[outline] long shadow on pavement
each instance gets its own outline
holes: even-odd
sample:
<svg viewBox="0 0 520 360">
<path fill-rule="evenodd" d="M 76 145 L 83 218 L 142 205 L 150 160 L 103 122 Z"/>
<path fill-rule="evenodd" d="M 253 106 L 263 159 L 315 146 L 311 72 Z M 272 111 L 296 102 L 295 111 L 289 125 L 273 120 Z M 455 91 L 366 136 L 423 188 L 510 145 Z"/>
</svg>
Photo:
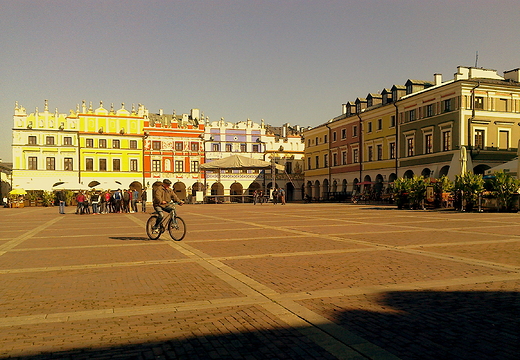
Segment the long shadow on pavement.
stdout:
<svg viewBox="0 0 520 360">
<path fill-rule="evenodd" d="M 404 360 L 427 359 L 491 359 L 518 359 L 520 352 L 520 292 L 482 291 L 440 292 L 436 291 L 406 291 L 383 293 L 376 300 L 382 311 L 352 310 L 354 300 L 347 297 L 306 300 L 307 306 L 319 304 L 315 310 L 344 328 Z M 334 359 L 335 357 L 304 336 L 296 328 L 275 328 L 243 333 L 229 333 L 218 336 L 187 337 L 155 343 L 145 343 L 99 348 L 89 348 L 21 357 L 19 359 L 35 360 L 50 359 L 247 359 Z M 327 333 L 327 325 L 322 325 L 322 329 Z"/>
</svg>

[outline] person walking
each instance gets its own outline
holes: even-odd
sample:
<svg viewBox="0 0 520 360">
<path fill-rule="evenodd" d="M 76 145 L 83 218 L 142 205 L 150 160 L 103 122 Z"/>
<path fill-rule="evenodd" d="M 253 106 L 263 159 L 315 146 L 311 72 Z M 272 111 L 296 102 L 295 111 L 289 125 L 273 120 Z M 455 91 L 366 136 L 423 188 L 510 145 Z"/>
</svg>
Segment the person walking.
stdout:
<svg viewBox="0 0 520 360">
<path fill-rule="evenodd" d="M 274 205 L 276 205 L 278 201 L 278 189 L 276 188 L 274 188 L 272 192 L 272 200 Z"/>
<path fill-rule="evenodd" d="M 147 188 L 144 188 L 142 192 L 141 193 L 142 212 L 146 212 L 147 193 Z"/>
<path fill-rule="evenodd" d="M 253 194 L 253 203 L 255 206 L 258 200 L 258 192 L 256 189 Z"/>
<path fill-rule="evenodd" d="M 285 191 L 284 188 L 280 188 L 278 194 L 279 192 L 280 202 L 281 200 L 281 205 L 285 205 L 286 203 L 285 195 Z"/>
</svg>

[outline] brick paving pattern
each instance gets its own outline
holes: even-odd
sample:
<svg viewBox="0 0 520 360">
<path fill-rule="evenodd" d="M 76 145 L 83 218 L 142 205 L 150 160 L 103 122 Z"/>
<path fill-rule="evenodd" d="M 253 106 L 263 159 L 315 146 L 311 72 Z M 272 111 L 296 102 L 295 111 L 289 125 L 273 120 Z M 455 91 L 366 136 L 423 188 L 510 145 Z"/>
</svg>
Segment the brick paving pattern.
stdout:
<svg viewBox="0 0 520 360">
<path fill-rule="evenodd" d="M 67 215 L 59 215 L 56 208 L 0 209 L 0 358 L 47 359 L 411 359 L 517 359 L 520 352 L 520 215 L 508 213 L 462 213 L 446 211 L 398 211 L 389 207 L 343 204 L 290 204 L 286 206 L 231 204 L 227 205 L 186 205 L 178 210 L 187 223 L 188 234 L 182 242 L 171 241 L 166 235 L 155 241 L 148 240 L 143 230 L 148 214 L 73 215 L 75 209 L 67 208 Z"/>
</svg>

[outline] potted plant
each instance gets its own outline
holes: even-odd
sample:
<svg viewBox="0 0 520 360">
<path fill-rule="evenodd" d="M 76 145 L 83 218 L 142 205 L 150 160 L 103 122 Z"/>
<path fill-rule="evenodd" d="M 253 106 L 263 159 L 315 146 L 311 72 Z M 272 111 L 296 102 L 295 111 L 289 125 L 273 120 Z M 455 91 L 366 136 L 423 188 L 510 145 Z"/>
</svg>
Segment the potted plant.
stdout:
<svg viewBox="0 0 520 360">
<path fill-rule="evenodd" d="M 426 196 L 426 183 L 423 177 L 415 175 L 410 179 L 409 178 L 410 184 L 410 194 L 409 192 L 410 203 L 413 209 L 422 209 L 424 206 L 423 202 Z"/>
<path fill-rule="evenodd" d="M 494 173 L 495 177 L 491 179 L 491 183 L 493 187 L 493 191 L 497 199 L 499 210 L 511 211 L 518 196 L 518 191 L 520 187 L 520 181 L 512 176 L 501 171 Z"/>
<path fill-rule="evenodd" d="M 462 199 L 466 202 L 465 210 L 472 211 L 475 205 L 478 201 L 478 197 L 484 189 L 484 181 L 481 175 L 470 173 L 468 172 L 461 175 L 456 175 L 455 185 L 455 189 L 461 191 Z"/>
<path fill-rule="evenodd" d="M 44 191 L 43 194 L 42 201 L 42 205 L 46 207 L 53 205 L 54 201 L 54 193 L 51 191 Z"/>
<path fill-rule="evenodd" d="M 394 181 L 393 188 L 393 195 L 395 203 L 398 209 L 402 209 L 408 203 L 409 195 L 411 188 L 411 183 L 410 179 L 404 178 L 398 178 Z"/>
</svg>

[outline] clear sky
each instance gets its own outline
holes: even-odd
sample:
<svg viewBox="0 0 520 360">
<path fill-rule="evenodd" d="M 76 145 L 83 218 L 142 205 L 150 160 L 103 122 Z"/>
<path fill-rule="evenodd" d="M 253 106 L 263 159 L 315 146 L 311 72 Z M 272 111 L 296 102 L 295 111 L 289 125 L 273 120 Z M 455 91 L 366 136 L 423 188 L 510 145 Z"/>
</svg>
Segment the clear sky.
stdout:
<svg viewBox="0 0 520 360">
<path fill-rule="evenodd" d="M 250 119 L 278 126 L 284 123 L 315 126 L 341 114 L 341 104 L 397 84 L 404 84 L 407 79 L 432 80 L 434 73 L 442 73 L 445 81 L 452 78 L 457 66 L 474 66 L 478 50 L 478 66 L 502 72 L 520 67 L 520 0 L 434 0 L 281 1 L 252 0 L 248 1 L 102 0 L 77 1 L 63 0 L 0 0 L 0 157 L 4 162 L 11 161 L 11 131 L 15 100 L 32 113 L 37 106 L 41 111 L 47 98 L 50 110 L 66 114 L 84 99 L 97 107 L 102 100 L 105 107 L 143 103 L 151 112 L 167 112 L 188 113 L 191 108 L 199 108 L 212 121 L 222 118 L 234 122 Z"/>
</svg>

